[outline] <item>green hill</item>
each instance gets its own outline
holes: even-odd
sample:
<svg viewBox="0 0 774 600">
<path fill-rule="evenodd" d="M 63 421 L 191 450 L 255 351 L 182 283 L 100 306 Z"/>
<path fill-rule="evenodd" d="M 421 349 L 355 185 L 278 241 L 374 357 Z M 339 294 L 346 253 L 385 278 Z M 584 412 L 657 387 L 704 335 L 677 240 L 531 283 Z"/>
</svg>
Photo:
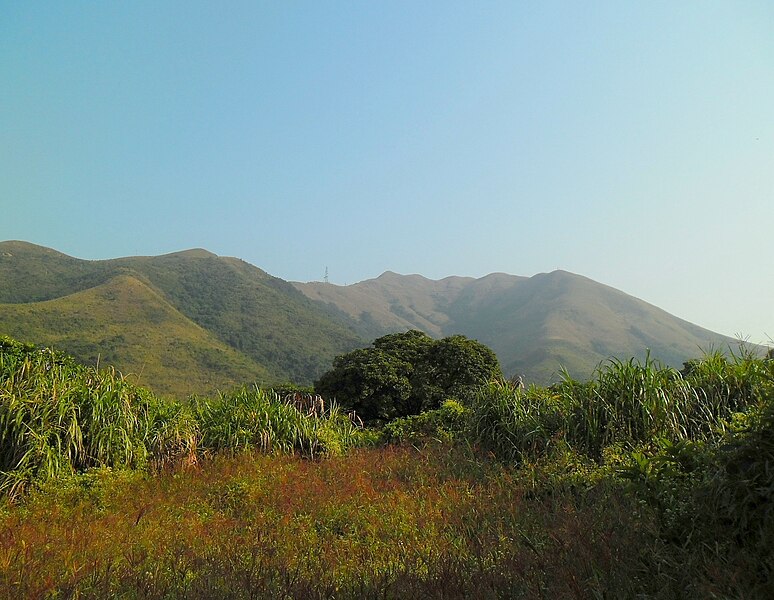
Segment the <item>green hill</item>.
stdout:
<svg viewBox="0 0 774 600">
<path fill-rule="evenodd" d="M 77 356 L 80 361 L 92 365 L 99 363 L 113 365 L 136 382 L 153 388 L 157 393 L 184 395 L 209 392 L 256 380 L 265 381 L 271 377 L 265 368 L 218 340 L 214 336 L 185 317 L 146 284 L 129 275 L 119 275 L 104 284 L 57 299 L 33 303 L 0 305 L 0 332 L 36 343 L 55 347 Z"/>
<path fill-rule="evenodd" d="M 167 359 L 154 365 L 150 358 L 141 363 L 126 355 L 127 348 L 119 343 L 109 344 L 108 337 L 82 340 L 80 347 L 66 309 L 39 318 L 37 303 L 61 299 L 102 286 L 120 276 L 127 276 L 142 283 L 188 322 L 207 332 L 211 341 L 217 341 L 220 348 L 229 347 L 236 366 L 226 370 L 224 377 L 205 376 L 206 381 L 231 380 L 233 375 L 246 375 L 242 381 L 263 379 L 309 383 L 327 369 L 335 356 L 365 343 L 346 320 L 311 301 L 288 283 L 238 259 L 217 256 L 204 250 L 192 250 L 154 257 L 132 257 L 100 261 L 81 260 L 26 242 L 0 242 L 0 332 L 22 339 L 46 343 L 65 331 L 73 331 L 67 347 L 79 360 L 92 361 L 98 353 L 106 360 L 108 356 L 123 369 L 144 367 L 144 372 L 173 368 L 166 377 L 171 391 L 186 393 L 199 382 L 182 383 L 191 376 L 186 367 L 178 371 Z M 96 327 L 105 313 L 98 310 L 92 324 Z M 43 338 L 40 320 L 45 320 L 47 336 Z M 125 323 L 119 328 L 130 329 L 139 325 Z M 162 391 L 158 384 L 149 383 L 156 391 Z M 29 304 L 27 312 L 20 309 Z"/>
<path fill-rule="evenodd" d="M 220 257 L 200 248 L 164 255 L 96 261 L 80 260 L 31 243 L 0 241 L 0 333 L 39 343 L 56 343 L 87 363 L 99 357 L 125 370 L 142 374 L 143 381 L 157 391 L 181 394 L 208 390 L 232 381 L 310 382 L 330 368 L 333 358 L 390 332 L 418 329 L 438 338 L 459 333 L 482 342 L 495 350 L 506 374 L 521 374 L 541 384 L 555 379 L 562 365 L 575 377 L 587 378 L 597 364 L 610 357 L 642 357 L 649 350 L 654 357 L 676 367 L 709 347 L 724 349 L 737 341 L 686 322 L 636 298 L 583 277 L 561 271 L 525 278 L 495 272 L 483 278 L 449 277 L 436 281 L 417 275 L 386 274 L 347 287 L 323 283 L 289 283 L 237 258 Z M 168 344 L 178 339 L 177 355 Z"/>
</svg>

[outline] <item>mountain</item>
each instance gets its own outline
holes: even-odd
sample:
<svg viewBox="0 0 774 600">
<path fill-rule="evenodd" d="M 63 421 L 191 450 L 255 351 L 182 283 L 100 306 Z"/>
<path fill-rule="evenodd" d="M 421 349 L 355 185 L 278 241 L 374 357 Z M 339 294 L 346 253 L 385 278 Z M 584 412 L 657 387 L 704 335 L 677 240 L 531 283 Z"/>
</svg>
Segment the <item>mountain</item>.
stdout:
<svg viewBox="0 0 774 600">
<path fill-rule="evenodd" d="M 323 283 L 295 283 L 296 287 L 310 298 L 345 314 L 355 322 L 361 334 L 377 335 L 415 327 L 437 337 L 459 333 L 482 341 L 497 353 L 506 374 L 523 374 L 531 381 L 546 383 L 556 379 L 562 365 L 576 377 L 586 378 L 600 362 L 612 356 L 643 358 L 647 352 L 664 363 L 676 366 L 710 348 L 726 349 L 738 341 L 694 325 L 632 296 L 584 277 L 563 271 L 535 275 L 529 278 L 496 273 L 478 279 L 451 277 L 435 281 L 416 275 L 399 275 L 388 271 L 377 278 L 348 286 L 339 286 Z"/>
<path fill-rule="evenodd" d="M 179 379 L 179 384 L 148 383 L 156 390 L 173 387 L 176 394 L 186 394 L 200 383 L 212 382 L 199 391 L 206 391 L 218 382 L 285 381 L 308 383 L 330 367 L 333 357 L 365 343 L 349 321 L 308 299 L 290 284 L 236 258 L 220 257 L 199 248 L 155 257 L 132 257 L 99 261 L 80 260 L 50 249 L 23 242 L 0 242 L 0 332 L 33 342 L 45 344 L 60 343 L 82 361 L 93 362 L 96 353 L 111 357 L 114 365 L 123 371 L 164 374 L 169 383 Z M 153 306 L 167 315 L 163 321 L 178 332 L 173 338 L 190 350 L 182 351 L 177 364 L 173 364 L 164 344 L 147 347 L 141 363 L 113 337 L 119 328 L 132 338 L 150 322 L 148 315 L 135 310 L 133 302 L 113 300 L 112 309 L 94 299 L 125 298 L 127 285 L 138 290 L 141 283 L 145 297 L 155 293 Z M 88 324 L 82 320 L 89 302 L 98 307 Z M 195 363 L 181 359 L 186 352 L 195 354 L 194 347 L 201 350 Z M 80 347 L 77 340 L 77 323 L 83 323 L 84 335 Z M 199 378 L 191 373 L 193 367 L 204 372 Z M 61 332 L 72 332 L 69 338 L 63 338 Z"/>
<path fill-rule="evenodd" d="M 688 323 L 634 297 L 581 276 L 559 270 L 526 278 L 496 272 L 481 278 L 449 277 L 439 280 L 387 272 L 377 278 L 344 287 L 326 283 L 289 283 L 237 258 L 221 257 L 200 248 L 158 256 L 131 257 L 96 261 L 83 260 L 22 241 L 0 242 L 0 332 L 26 341 L 54 345 L 93 365 L 98 359 L 138 378 L 157 392 L 184 395 L 255 381 L 310 383 L 329 368 L 335 356 L 370 343 L 374 338 L 391 332 L 419 329 L 436 338 L 460 333 L 487 344 L 497 353 L 506 374 L 524 374 L 528 380 L 545 384 L 556 378 L 561 365 L 578 378 L 588 377 L 599 362 L 611 357 L 643 357 L 649 349 L 653 357 L 675 366 L 709 348 L 726 348 L 737 341 Z"/>
</svg>

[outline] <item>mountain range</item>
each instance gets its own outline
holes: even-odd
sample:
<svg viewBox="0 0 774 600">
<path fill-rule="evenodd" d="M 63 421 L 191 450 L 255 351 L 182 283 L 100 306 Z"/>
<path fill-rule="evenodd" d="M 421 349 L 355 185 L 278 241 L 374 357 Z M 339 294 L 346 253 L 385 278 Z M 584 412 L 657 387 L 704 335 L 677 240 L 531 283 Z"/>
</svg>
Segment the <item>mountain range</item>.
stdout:
<svg viewBox="0 0 774 600">
<path fill-rule="evenodd" d="M 449 277 L 439 280 L 387 272 L 376 278 L 344 287 L 326 283 L 289 283 L 237 258 L 223 257 L 198 249 L 157 256 L 92 261 L 78 259 L 47 248 L 20 241 L 0 242 L 0 334 L 65 350 L 83 362 L 109 364 L 163 394 L 183 395 L 205 393 L 244 383 L 271 384 L 290 381 L 307 385 L 329 368 L 335 355 L 369 344 L 376 336 L 417 328 L 436 338 L 460 333 L 489 345 L 498 355 L 506 375 L 521 374 L 529 381 L 545 383 L 556 378 L 561 365 L 576 377 L 587 377 L 599 362 L 613 356 L 622 358 L 652 356 L 674 367 L 710 348 L 725 349 L 737 341 L 697 326 L 620 291 L 575 274 L 559 271 L 526 277 L 495 273 L 481 278 Z"/>
</svg>

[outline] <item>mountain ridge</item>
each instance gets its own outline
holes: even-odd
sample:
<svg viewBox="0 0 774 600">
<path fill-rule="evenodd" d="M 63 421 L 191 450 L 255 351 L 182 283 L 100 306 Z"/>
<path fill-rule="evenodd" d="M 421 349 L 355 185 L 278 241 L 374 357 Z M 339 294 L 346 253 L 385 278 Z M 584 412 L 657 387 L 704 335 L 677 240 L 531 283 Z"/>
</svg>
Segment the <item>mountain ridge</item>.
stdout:
<svg viewBox="0 0 774 600">
<path fill-rule="evenodd" d="M 334 286 L 318 283 L 293 283 L 311 298 L 336 305 L 357 321 L 369 325 L 380 323 L 384 333 L 412 326 L 438 337 L 459 333 L 479 340 L 496 351 L 507 374 L 519 373 L 538 383 L 546 383 L 557 377 L 562 366 L 577 376 L 587 377 L 599 363 L 613 356 L 643 358 L 648 353 L 668 364 L 679 367 L 686 360 L 699 354 L 701 350 L 738 344 L 737 340 L 702 328 L 612 287 L 564 270 L 557 270 L 527 277 L 496 273 L 477 278 L 448 277 L 440 280 L 425 280 L 424 291 L 420 290 L 415 276 L 401 276 L 395 273 L 347 286 Z M 438 289 L 445 283 L 445 294 L 438 295 Z M 403 307 L 400 311 L 393 310 L 395 305 Z"/>
<path fill-rule="evenodd" d="M 36 343 L 62 342 L 57 336 L 69 326 L 66 309 L 76 311 L 78 302 L 88 302 L 106 322 L 90 321 L 80 353 L 75 338 L 66 341 L 79 359 L 91 361 L 96 353 L 111 357 L 118 368 L 131 370 L 137 362 L 130 349 L 122 353 L 110 336 L 99 336 L 100 327 L 109 330 L 121 322 L 121 310 L 137 319 L 123 324 L 130 339 L 133 329 L 144 332 L 149 317 L 131 309 L 129 287 L 144 299 L 145 305 L 164 312 L 163 326 L 202 351 L 185 350 L 168 376 L 154 369 L 164 389 L 177 394 L 195 392 L 193 384 L 174 390 L 173 377 L 187 378 L 190 370 L 202 369 L 201 386 L 244 377 L 246 381 L 310 383 L 330 367 L 334 356 L 369 344 L 376 336 L 416 328 L 438 338 L 459 333 L 483 342 L 497 353 L 506 374 L 521 374 L 540 384 L 555 379 L 562 365 L 578 378 L 587 377 L 600 362 L 612 356 L 622 358 L 652 356 L 674 366 L 699 355 L 699 349 L 724 348 L 737 340 L 711 332 L 612 287 L 563 270 L 526 277 L 497 272 L 478 278 L 451 275 L 435 281 L 418 274 L 402 275 L 389 270 L 374 278 L 346 286 L 315 282 L 288 282 L 238 258 L 219 256 L 199 247 L 161 255 L 94 260 L 81 260 L 49 248 L 17 240 L 0 243 L 0 331 Z M 158 352 L 149 354 L 154 365 L 172 362 L 159 341 Z M 115 307 L 106 306 L 105 286 L 117 286 Z M 60 300 L 53 308 L 44 302 Z"/>
</svg>

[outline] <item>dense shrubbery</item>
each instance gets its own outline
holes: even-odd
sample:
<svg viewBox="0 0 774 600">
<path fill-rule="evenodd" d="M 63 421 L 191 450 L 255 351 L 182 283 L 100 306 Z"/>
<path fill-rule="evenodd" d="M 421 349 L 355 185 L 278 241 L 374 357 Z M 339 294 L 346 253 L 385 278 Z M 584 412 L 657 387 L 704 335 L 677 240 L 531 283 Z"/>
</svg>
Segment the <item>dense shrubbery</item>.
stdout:
<svg viewBox="0 0 774 600">
<path fill-rule="evenodd" d="M 333 405 L 322 415 L 312 417 L 283 402 L 276 394 L 257 389 L 243 389 L 211 399 L 195 399 L 190 405 L 157 397 L 147 390 L 130 383 L 112 369 L 99 370 L 79 365 L 67 356 L 49 349 L 40 349 L 5 338 L 0 341 L 0 490 L 15 495 L 34 479 L 46 479 L 95 467 L 156 467 L 183 462 L 195 462 L 199 453 L 259 449 L 265 451 L 296 451 L 309 456 L 341 452 L 355 443 L 357 434 L 354 424 Z"/>
<path fill-rule="evenodd" d="M 566 377 L 553 386 L 522 389 L 496 376 L 473 392 L 472 380 L 449 386 L 451 370 L 430 369 L 417 358 L 429 355 L 428 342 L 412 332 L 378 339 L 373 352 L 347 354 L 358 369 L 369 363 L 379 386 L 359 398 L 385 420 L 405 410 L 431 409 L 393 419 L 378 430 L 360 430 L 334 406 L 316 419 L 283 402 L 275 392 L 246 388 L 185 404 L 163 400 L 133 386 L 113 372 L 81 367 L 65 356 L 7 340 L 0 342 L 0 415 L 2 487 L 14 494 L 36 479 L 41 491 L 30 496 L 28 512 L 0 509 L 0 593 L 172 597 L 471 597 L 723 597 L 768 598 L 774 596 L 774 362 L 743 352 L 736 355 L 709 354 L 678 371 L 650 361 L 609 361 L 586 383 Z M 145 479 L 109 476 L 103 467 L 149 467 L 193 461 L 204 454 L 215 458 L 195 472 L 176 471 Z M 333 456 L 378 437 L 387 444 L 330 462 L 260 457 L 266 453 Z M 72 518 L 89 531 L 83 551 L 58 540 L 55 532 L 71 526 Z M 382 360 L 401 362 L 394 382 L 378 371 Z M 146 493 L 115 494 L 121 486 Z M 379 414 L 378 398 L 387 399 L 388 408 Z M 100 534 L 106 527 L 123 538 Z M 170 542 L 170 528 L 180 535 Z"/>
<path fill-rule="evenodd" d="M 544 453 L 559 442 L 600 462 L 606 449 L 617 445 L 632 450 L 643 445 L 685 441 L 719 441 L 736 414 L 759 406 L 772 392 L 773 362 L 745 353 L 728 358 L 718 353 L 713 353 L 693 362 L 686 375 L 668 367 L 661 366 L 648 359 L 642 364 L 633 359 L 625 362 L 614 359 L 598 368 L 593 378 L 586 382 L 575 381 L 565 373 L 561 382 L 548 388 L 531 387 L 525 391 L 496 380 L 479 389 L 471 404 L 473 410 L 472 433 L 475 440 L 504 458 L 517 461 L 524 457 Z"/>
<path fill-rule="evenodd" d="M 774 594 L 774 416 L 774 361 L 743 352 L 728 357 L 716 352 L 688 363 L 682 373 L 647 360 L 644 364 L 614 360 L 600 367 L 591 381 L 581 383 L 568 377 L 550 388 L 517 389 L 498 381 L 481 388 L 470 408 L 469 434 L 471 439 L 507 463 L 518 465 L 526 472 L 535 472 L 534 465 L 539 463 L 543 489 L 552 489 L 568 479 L 594 489 L 602 482 L 621 485 L 642 504 L 641 525 L 653 531 L 661 549 L 644 558 L 642 564 L 667 575 L 674 585 L 666 595 L 769 598 Z"/>
</svg>

